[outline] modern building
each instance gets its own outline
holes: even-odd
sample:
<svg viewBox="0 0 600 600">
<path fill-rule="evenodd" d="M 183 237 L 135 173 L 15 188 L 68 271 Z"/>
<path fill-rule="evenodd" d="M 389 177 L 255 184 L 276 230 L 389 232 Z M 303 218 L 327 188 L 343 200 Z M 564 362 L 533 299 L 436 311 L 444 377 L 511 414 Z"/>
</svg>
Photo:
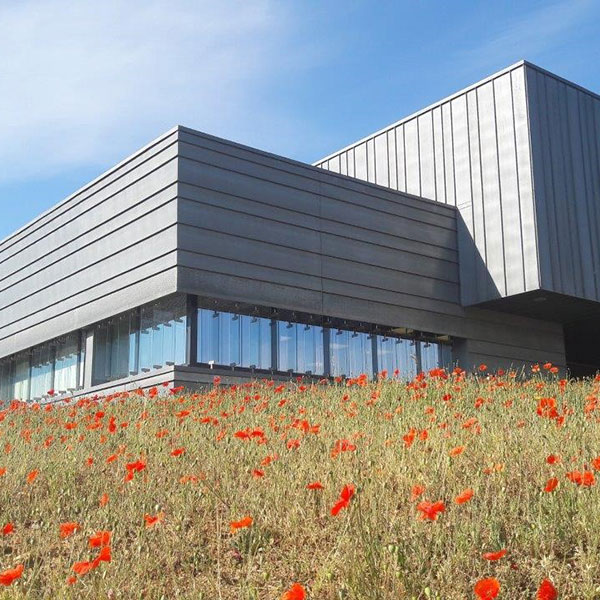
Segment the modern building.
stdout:
<svg viewBox="0 0 600 600">
<path fill-rule="evenodd" d="M 600 96 L 522 61 L 481 82 L 310 165 L 180 127 L 172 129 L 0 242 L 0 398 L 41 399 L 53 394 L 85 395 L 161 384 L 195 386 L 220 375 L 226 382 L 250 377 L 348 376 L 387 370 L 408 377 L 433 366 L 458 364 L 468 370 L 484 362 L 490 369 L 513 368 L 549 361 L 577 375 L 600 369 Z"/>
</svg>

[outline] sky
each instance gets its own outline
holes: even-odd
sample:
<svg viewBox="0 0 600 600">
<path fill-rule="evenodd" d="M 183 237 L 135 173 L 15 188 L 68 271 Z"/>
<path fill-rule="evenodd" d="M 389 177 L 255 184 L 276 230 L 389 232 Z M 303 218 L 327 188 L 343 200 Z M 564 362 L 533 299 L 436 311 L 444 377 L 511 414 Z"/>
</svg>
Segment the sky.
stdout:
<svg viewBox="0 0 600 600">
<path fill-rule="evenodd" d="M 0 240 L 174 125 L 179 124 L 309 163 L 459 90 L 523 58 L 594 91 L 600 92 L 600 3 L 596 0 L 494 1 L 440 0 L 123 0 L 83 1 L 61 0 L 0 0 Z"/>
</svg>

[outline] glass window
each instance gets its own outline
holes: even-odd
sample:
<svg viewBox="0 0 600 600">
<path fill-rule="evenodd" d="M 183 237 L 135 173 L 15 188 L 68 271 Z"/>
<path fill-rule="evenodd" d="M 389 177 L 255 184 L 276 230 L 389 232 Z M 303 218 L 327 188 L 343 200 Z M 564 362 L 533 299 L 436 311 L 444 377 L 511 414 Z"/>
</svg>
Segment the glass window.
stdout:
<svg viewBox="0 0 600 600">
<path fill-rule="evenodd" d="M 372 378 L 373 374 L 372 337 L 368 334 L 337 329 L 332 329 L 330 333 L 330 350 L 331 372 L 332 376 L 339 376 L 344 375 L 348 377 L 357 377 L 358 375 L 365 374 Z"/>
<path fill-rule="evenodd" d="M 79 388 L 79 369 L 80 365 L 79 358 L 79 333 L 72 334 L 58 340 L 55 345 L 55 367 L 53 388 L 59 393 L 66 392 Z"/>
<path fill-rule="evenodd" d="M 439 344 L 427 342 L 420 342 L 421 362 L 421 371 L 426 372 L 437 367 L 441 366 L 440 355 L 440 348 Z"/>
<path fill-rule="evenodd" d="M 29 386 L 30 364 L 30 358 L 28 353 L 23 353 L 16 356 L 14 366 L 14 375 L 13 383 L 14 381 L 13 393 L 12 395 L 14 399 L 24 400 L 24 401 L 29 399 Z"/>
<path fill-rule="evenodd" d="M 5 401 L 12 400 L 14 397 L 13 393 L 14 389 L 13 372 L 14 361 L 10 359 L 5 359 L 0 362 L 0 402 Z"/>
<path fill-rule="evenodd" d="M 377 335 L 377 347 L 378 369 L 380 372 L 386 370 L 390 376 L 397 370 L 400 377 L 411 379 L 417 374 L 416 342 L 410 340 L 399 338 L 389 337 Z"/>
<path fill-rule="evenodd" d="M 140 308 L 139 350 L 139 368 L 145 371 L 159 368 L 169 365 L 182 364 L 186 362 L 186 334 L 187 324 L 185 295 L 180 295 Z M 137 370 L 137 365 L 134 364 L 134 353 L 128 352 L 131 370 Z M 130 343 L 135 343 L 131 328 L 129 334 Z"/>
<path fill-rule="evenodd" d="M 271 320 L 254 316 L 240 315 L 241 327 L 241 360 L 240 365 L 243 367 L 251 367 L 261 369 L 269 369 L 271 366 Z"/>
<path fill-rule="evenodd" d="M 50 344 L 43 344 L 32 349 L 31 372 L 30 395 L 32 399 L 40 399 L 46 395 L 53 389 L 54 350 Z"/>
<path fill-rule="evenodd" d="M 322 327 L 314 325 L 277 321 L 278 345 L 278 371 L 290 371 L 299 373 L 324 374 L 324 343 L 323 339 L 324 331 Z"/>
</svg>

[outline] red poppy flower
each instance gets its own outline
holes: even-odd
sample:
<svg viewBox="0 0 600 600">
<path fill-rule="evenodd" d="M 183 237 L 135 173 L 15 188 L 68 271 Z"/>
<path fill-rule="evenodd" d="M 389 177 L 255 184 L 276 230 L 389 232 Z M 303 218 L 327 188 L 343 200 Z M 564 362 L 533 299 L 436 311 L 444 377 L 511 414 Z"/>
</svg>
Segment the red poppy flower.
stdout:
<svg viewBox="0 0 600 600">
<path fill-rule="evenodd" d="M 236 532 L 239 529 L 250 527 L 252 525 L 253 521 L 252 517 L 247 516 L 237 521 L 230 522 L 230 529 L 232 534 Z"/>
<path fill-rule="evenodd" d="M 99 500 L 99 503 L 101 507 L 105 506 L 109 501 L 109 496 L 107 493 L 103 493 Z"/>
<path fill-rule="evenodd" d="M 558 455 L 554 454 L 550 454 L 546 459 L 546 462 L 549 464 L 555 464 L 559 462 L 560 462 L 560 458 Z"/>
<path fill-rule="evenodd" d="M 307 489 L 312 490 L 319 490 L 324 489 L 324 487 L 320 481 L 317 481 L 307 484 Z"/>
<path fill-rule="evenodd" d="M 9 522 L 3 527 L 2 532 L 3 536 L 5 536 L 13 533 L 14 532 L 14 528 L 13 524 Z"/>
<path fill-rule="evenodd" d="M 500 585 L 498 581 L 494 576 L 489 578 L 481 579 L 476 583 L 474 587 L 474 591 L 477 597 L 481 600 L 492 600 L 497 597 L 500 589 Z"/>
<path fill-rule="evenodd" d="M 547 482 L 545 486 L 544 491 L 549 493 L 554 491 L 558 485 L 559 482 L 557 478 L 550 478 Z"/>
<path fill-rule="evenodd" d="M 437 520 L 438 513 L 445 511 L 445 505 L 443 501 L 438 501 L 433 503 L 429 501 L 421 501 L 417 506 L 417 510 L 421 512 L 420 518 L 424 520 L 428 519 L 433 521 Z"/>
<path fill-rule="evenodd" d="M 177 457 L 183 455 L 185 452 L 185 448 L 177 448 L 173 450 L 172 449 L 171 455 L 175 457 Z"/>
<path fill-rule="evenodd" d="M 491 552 L 485 553 L 481 556 L 486 560 L 493 561 L 499 560 L 508 554 L 506 549 L 502 549 L 502 550 L 495 552 Z"/>
<path fill-rule="evenodd" d="M 15 580 L 20 578 L 23 572 L 24 568 L 24 564 L 18 564 L 15 568 L 9 569 L 1 573 L 0 574 L 0 585 L 4 585 L 7 586 L 12 584 Z"/>
<path fill-rule="evenodd" d="M 412 487 L 411 494 L 411 501 L 415 500 L 424 493 L 425 489 L 425 487 L 421 485 L 417 484 Z"/>
<path fill-rule="evenodd" d="M 538 589 L 536 598 L 539 600 L 556 600 L 558 597 L 558 593 L 556 589 L 550 580 L 544 579 L 541 583 Z"/>
<path fill-rule="evenodd" d="M 460 494 L 455 498 L 455 503 L 460 505 L 465 503 L 471 500 L 474 494 L 473 490 L 469 488 L 470 489 L 466 489 Z"/>
<path fill-rule="evenodd" d="M 355 487 L 351 484 L 346 484 L 343 488 L 341 492 L 338 500 L 331 510 L 331 515 L 336 516 L 342 509 L 347 508 L 348 505 L 355 492 Z"/>
<path fill-rule="evenodd" d="M 39 470 L 37 469 L 33 469 L 35 470 L 30 471 L 28 475 L 27 476 L 27 482 L 29 483 L 33 483 L 33 482 L 37 477 L 39 474 Z"/>
<path fill-rule="evenodd" d="M 150 528 L 156 525 L 162 521 L 164 520 L 164 514 L 163 512 L 159 512 L 154 516 L 147 514 L 144 515 L 144 519 L 146 523 L 146 528 Z"/>
<path fill-rule="evenodd" d="M 64 539 L 71 536 L 76 531 L 80 529 L 80 525 L 75 522 L 66 522 L 59 525 L 60 533 L 60 537 Z"/>
<path fill-rule="evenodd" d="M 304 587 L 298 583 L 294 583 L 289 590 L 282 595 L 281 600 L 305 600 L 306 596 L 306 592 Z"/>
<path fill-rule="evenodd" d="M 101 548 L 110 545 L 111 533 L 110 531 L 99 531 L 93 535 L 89 539 L 89 546 L 93 548 Z"/>
<path fill-rule="evenodd" d="M 457 446 L 449 451 L 449 455 L 453 457 L 462 454 L 465 448 L 464 446 Z"/>
</svg>

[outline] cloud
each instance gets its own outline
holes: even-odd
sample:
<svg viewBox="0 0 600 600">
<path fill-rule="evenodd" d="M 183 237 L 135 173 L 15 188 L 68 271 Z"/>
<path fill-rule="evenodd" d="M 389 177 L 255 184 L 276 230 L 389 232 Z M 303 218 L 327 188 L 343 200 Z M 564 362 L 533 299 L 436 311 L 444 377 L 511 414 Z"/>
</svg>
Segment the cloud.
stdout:
<svg viewBox="0 0 600 600">
<path fill-rule="evenodd" d="M 323 53 L 294 41 L 294 17 L 288 5 L 274 0 L 211 0 L 191 1 L 167 0 L 80 2 L 69 0 L 30 0 L 25 2 L 0 4 L 0 156 L 0 183 L 51 175 L 83 165 L 109 165 L 179 122 L 211 133 L 258 143 L 266 139 L 259 132 L 260 127 L 280 128 L 284 132 L 292 132 L 285 114 L 263 108 L 271 81 L 291 70 L 308 69 Z"/>
</svg>

